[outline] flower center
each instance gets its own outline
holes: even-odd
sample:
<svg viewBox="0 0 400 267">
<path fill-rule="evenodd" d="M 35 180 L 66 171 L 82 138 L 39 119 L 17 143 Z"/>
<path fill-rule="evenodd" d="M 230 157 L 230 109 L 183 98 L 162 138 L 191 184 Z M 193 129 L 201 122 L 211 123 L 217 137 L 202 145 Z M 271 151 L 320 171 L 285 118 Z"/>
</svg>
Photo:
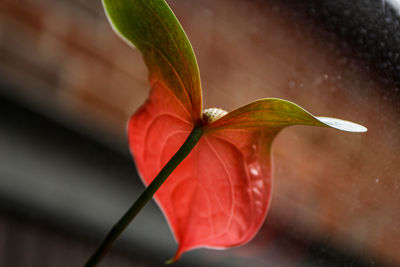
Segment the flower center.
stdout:
<svg viewBox="0 0 400 267">
<path fill-rule="evenodd" d="M 202 116 L 204 121 L 208 123 L 210 123 L 217 120 L 227 114 L 227 111 L 223 110 L 219 108 L 210 108 L 204 110 Z"/>
</svg>

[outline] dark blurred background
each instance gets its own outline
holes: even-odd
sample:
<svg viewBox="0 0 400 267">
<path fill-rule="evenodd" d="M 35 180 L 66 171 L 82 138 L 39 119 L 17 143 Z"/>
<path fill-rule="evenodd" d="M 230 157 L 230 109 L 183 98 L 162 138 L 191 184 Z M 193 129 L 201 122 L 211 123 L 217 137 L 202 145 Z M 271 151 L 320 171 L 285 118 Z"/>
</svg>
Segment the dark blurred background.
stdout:
<svg viewBox="0 0 400 267">
<path fill-rule="evenodd" d="M 278 97 L 290 100 L 318 115 L 333 116 L 358 122 L 368 127 L 367 134 L 349 134 L 327 129 L 296 127 L 284 130 L 274 144 L 275 182 L 271 210 L 263 227 L 254 240 L 244 246 L 224 251 L 201 249 L 186 253 L 176 266 L 400 266 L 400 138 L 399 134 L 400 58 L 400 0 L 313 1 L 274 0 L 168 0 L 191 40 L 201 69 L 205 107 L 220 107 L 228 110 L 261 97 Z M 109 229 L 143 190 L 127 147 L 125 125 L 129 117 L 145 100 L 149 91 L 146 69 L 139 53 L 125 44 L 114 35 L 106 21 L 100 0 L 1 0 L 0 5 L 0 266 L 82 266 Z M 101 266 L 159 266 L 175 252 L 176 244 L 161 213 L 154 203 L 150 203 L 122 236 Z"/>
</svg>

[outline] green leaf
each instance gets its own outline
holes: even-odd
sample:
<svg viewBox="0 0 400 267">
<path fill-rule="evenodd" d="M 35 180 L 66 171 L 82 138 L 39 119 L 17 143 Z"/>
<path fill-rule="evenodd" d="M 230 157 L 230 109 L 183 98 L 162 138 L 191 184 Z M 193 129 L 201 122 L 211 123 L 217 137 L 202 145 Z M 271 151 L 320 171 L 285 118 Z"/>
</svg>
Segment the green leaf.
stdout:
<svg viewBox="0 0 400 267">
<path fill-rule="evenodd" d="M 208 131 L 213 131 L 223 129 L 267 128 L 277 129 L 293 125 L 303 125 L 329 127 L 351 132 L 364 132 L 368 130 L 364 126 L 351 122 L 339 119 L 324 117 L 316 117 L 299 106 L 289 101 L 273 98 L 265 98 L 253 102 L 247 105 L 241 107 L 229 113 L 206 126 Z"/>
<path fill-rule="evenodd" d="M 190 43 L 180 24 L 167 4 L 161 0 L 103 0 L 103 4 L 108 18 L 115 31 L 126 41 L 140 50 L 143 55 L 146 64 L 149 70 L 150 80 L 152 87 L 156 83 L 162 83 L 175 95 L 193 120 L 196 121 L 201 118 L 202 102 L 202 96 L 200 78 L 197 62 Z"/>
</svg>

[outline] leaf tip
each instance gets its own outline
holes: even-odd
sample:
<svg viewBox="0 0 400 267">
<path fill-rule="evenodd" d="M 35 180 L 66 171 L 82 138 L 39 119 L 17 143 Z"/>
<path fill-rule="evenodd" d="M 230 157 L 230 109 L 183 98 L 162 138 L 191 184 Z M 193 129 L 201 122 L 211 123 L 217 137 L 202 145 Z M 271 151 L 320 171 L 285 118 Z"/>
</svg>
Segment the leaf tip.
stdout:
<svg viewBox="0 0 400 267">
<path fill-rule="evenodd" d="M 175 258 L 172 258 L 166 261 L 165 262 L 166 265 L 168 265 L 176 262 Z"/>
<path fill-rule="evenodd" d="M 180 259 L 181 255 L 181 252 L 177 251 L 177 252 L 174 256 L 174 257 L 166 261 L 165 260 L 165 264 L 170 265 L 168 264 L 172 264 L 176 262 Z"/>
<path fill-rule="evenodd" d="M 352 132 L 367 132 L 368 129 L 362 125 L 352 122 L 344 120 L 334 118 L 326 117 L 317 117 L 317 119 L 327 126 L 338 129 L 343 131 Z"/>
</svg>

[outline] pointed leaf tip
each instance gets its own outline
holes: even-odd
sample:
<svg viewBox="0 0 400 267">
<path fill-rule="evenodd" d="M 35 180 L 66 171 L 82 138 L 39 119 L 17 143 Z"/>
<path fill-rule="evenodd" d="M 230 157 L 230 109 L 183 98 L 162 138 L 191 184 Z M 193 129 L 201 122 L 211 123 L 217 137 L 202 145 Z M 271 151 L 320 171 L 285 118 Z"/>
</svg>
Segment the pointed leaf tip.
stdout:
<svg viewBox="0 0 400 267">
<path fill-rule="evenodd" d="M 212 131 L 230 128 L 235 129 L 276 128 L 282 128 L 293 125 L 301 125 L 329 127 L 350 132 L 366 132 L 368 128 L 356 123 L 339 119 L 327 117 L 318 117 L 313 115 L 296 104 L 286 100 L 274 98 L 267 98 L 257 100 L 239 108 L 229 113 L 217 120 L 210 123 L 207 128 Z"/>
<path fill-rule="evenodd" d="M 359 124 L 352 122 L 335 118 L 325 117 L 316 117 L 317 119 L 326 125 L 330 127 L 349 132 L 366 132 L 367 128 Z"/>
<path fill-rule="evenodd" d="M 165 262 L 166 265 L 169 265 L 174 263 L 178 261 L 176 260 L 178 259 L 172 258 L 166 261 Z"/>
</svg>

